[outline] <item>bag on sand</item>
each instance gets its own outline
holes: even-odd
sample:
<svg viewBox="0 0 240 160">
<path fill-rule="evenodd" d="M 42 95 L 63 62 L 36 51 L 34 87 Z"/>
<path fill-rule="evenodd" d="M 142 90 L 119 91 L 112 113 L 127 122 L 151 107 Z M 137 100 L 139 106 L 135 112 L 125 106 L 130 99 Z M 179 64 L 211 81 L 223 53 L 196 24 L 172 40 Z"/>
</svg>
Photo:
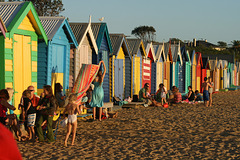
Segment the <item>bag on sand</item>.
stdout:
<svg viewBox="0 0 240 160">
<path fill-rule="evenodd" d="M 64 119 L 60 122 L 60 126 L 64 128 L 67 126 L 68 120 L 69 119 Z"/>
</svg>

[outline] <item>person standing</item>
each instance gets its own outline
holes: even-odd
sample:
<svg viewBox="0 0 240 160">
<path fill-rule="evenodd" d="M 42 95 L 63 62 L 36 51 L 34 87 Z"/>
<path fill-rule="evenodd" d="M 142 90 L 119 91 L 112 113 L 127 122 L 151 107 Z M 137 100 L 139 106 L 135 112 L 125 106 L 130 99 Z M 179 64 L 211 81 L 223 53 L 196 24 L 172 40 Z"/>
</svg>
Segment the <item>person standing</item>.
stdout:
<svg viewBox="0 0 240 160">
<path fill-rule="evenodd" d="M 95 121 L 96 117 L 96 108 L 98 108 L 99 112 L 99 121 L 101 121 L 102 111 L 103 104 L 104 94 L 103 86 L 102 86 L 106 71 L 106 67 L 103 61 L 99 62 L 102 63 L 104 68 L 104 73 L 101 73 L 103 72 L 99 70 L 97 75 L 95 79 L 93 85 L 94 83 L 94 89 L 92 95 L 92 100 L 89 104 L 93 109 L 93 118 Z"/>
<path fill-rule="evenodd" d="M 43 121 L 47 120 L 47 141 L 50 142 L 54 142 L 53 130 L 52 127 L 54 112 L 56 108 L 56 101 L 54 95 L 53 97 L 52 87 L 48 85 L 44 86 L 44 91 L 41 95 L 39 102 L 39 106 L 41 106 L 37 109 L 39 110 L 39 115 L 37 123 L 37 132 L 39 139 L 39 141 L 44 141 L 44 137 L 41 124 L 42 126 Z"/>
<path fill-rule="evenodd" d="M 39 96 L 34 94 L 35 92 L 35 88 L 32 86 L 30 86 L 26 89 L 29 90 L 31 93 L 31 98 L 30 99 L 32 103 L 33 107 L 37 108 L 40 98 Z"/>
<path fill-rule="evenodd" d="M 209 106 L 212 106 L 212 96 L 214 84 L 212 81 L 212 78 L 210 77 L 208 77 L 208 82 L 212 87 L 209 86 L 209 90 L 208 88 L 209 94 Z"/>
<path fill-rule="evenodd" d="M 211 84 L 207 82 L 207 77 L 204 78 L 204 83 L 202 84 L 203 92 L 203 98 L 205 106 L 208 107 L 209 103 L 209 92 L 208 91 L 209 87 L 213 87 L 212 86 Z"/>
</svg>

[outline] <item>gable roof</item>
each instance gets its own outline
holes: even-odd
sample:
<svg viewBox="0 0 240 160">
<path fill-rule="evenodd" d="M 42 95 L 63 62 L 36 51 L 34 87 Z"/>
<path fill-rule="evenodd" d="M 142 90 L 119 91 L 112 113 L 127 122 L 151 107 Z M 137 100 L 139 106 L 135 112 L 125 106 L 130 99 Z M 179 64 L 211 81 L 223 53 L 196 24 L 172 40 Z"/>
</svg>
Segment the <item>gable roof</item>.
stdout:
<svg viewBox="0 0 240 160">
<path fill-rule="evenodd" d="M 3 21 L 2 20 L 1 15 L 0 18 L 0 34 L 1 32 L 6 39 L 6 34 L 7 30 Z"/>
<path fill-rule="evenodd" d="M 69 23 L 75 37 L 80 47 L 80 45 L 81 45 L 83 41 L 85 36 L 87 36 L 87 32 L 88 33 L 92 44 L 94 49 L 97 55 L 98 53 L 98 49 L 95 38 L 94 37 L 91 26 L 91 21 L 90 19 L 88 24 L 86 23 Z"/>
<path fill-rule="evenodd" d="M 189 53 L 189 52 L 184 45 L 182 48 L 181 46 L 181 51 L 182 59 L 186 61 L 189 61 L 191 64 L 191 59 Z"/>
<path fill-rule="evenodd" d="M 143 42 L 141 39 L 137 39 L 127 38 L 127 41 L 129 46 L 130 52 L 132 56 L 135 54 L 137 54 L 139 48 L 142 47 L 142 56 L 145 56 L 146 58 L 146 53 Z"/>
<path fill-rule="evenodd" d="M 165 59 L 162 61 L 166 61 L 166 59 L 164 51 L 164 43 L 157 43 L 159 44 L 154 44 L 153 47 L 155 51 L 156 59 L 158 61 L 159 61 L 161 56 L 163 55 L 163 59 Z"/>
<path fill-rule="evenodd" d="M 78 44 L 69 24 L 66 18 L 64 17 L 39 17 L 40 20 L 42 24 L 48 38 L 48 40 L 52 40 L 55 35 L 59 29 L 59 28 L 63 28 L 65 33 L 67 36 L 69 40 L 69 42 L 74 44 L 75 48 L 77 48 Z"/>
<path fill-rule="evenodd" d="M 217 60 L 208 60 L 207 64 L 207 68 L 211 70 L 212 71 L 216 69 L 217 68 L 217 64 L 218 64 Z"/>
<path fill-rule="evenodd" d="M 191 62 L 192 66 L 194 63 L 194 59 L 195 57 L 195 61 L 197 65 L 197 58 L 195 52 L 195 50 L 193 50 L 191 58 Z"/>
<path fill-rule="evenodd" d="M 95 37 L 98 48 L 99 50 L 101 46 L 101 44 L 105 33 L 107 39 L 109 50 L 111 54 L 112 52 L 113 51 L 111 42 L 110 37 L 108 30 L 108 28 L 106 23 L 91 23 L 91 25 L 94 37 Z"/>
<path fill-rule="evenodd" d="M 195 54 L 197 54 L 197 66 L 199 64 L 203 67 L 202 57 L 200 52 L 196 52 Z"/>
<path fill-rule="evenodd" d="M 44 40 L 47 44 L 47 37 L 40 21 L 36 11 L 32 3 L 33 2 L 0 2 L 0 15 L 8 31 L 11 32 L 11 30 L 17 29 L 18 27 L 21 23 L 24 18 L 28 15 L 28 17 L 32 22 L 34 28 L 39 36 L 39 39 L 44 39 Z"/>
<path fill-rule="evenodd" d="M 117 56 L 121 47 L 123 46 L 123 50 L 124 48 L 125 50 L 130 58 L 131 58 L 131 54 L 130 53 L 128 44 L 126 40 L 126 38 L 124 34 L 110 34 L 110 39 L 112 44 L 113 54 L 113 55 Z"/>
<path fill-rule="evenodd" d="M 153 60 L 154 63 L 156 60 L 155 51 L 153 47 L 152 42 L 151 43 L 147 43 L 145 44 L 145 48 L 147 56 L 148 57 L 150 53 L 150 49 L 152 54 Z"/>
<path fill-rule="evenodd" d="M 167 58 L 169 54 L 169 58 L 170 62 L 173 62 L 173 60 L 171 48 L 171 43 L 165 43 L 164 46 L 164 51 L 166 59 Z"/>
<path fill-rule="evenodd" d="M 180 41 L 179 44 L 175 44 L 171 45 L 172 56 L 173 58 L 173 62 L 177 62 L 178 60 L 178 56 L 180 60 L 181 65 L 182 64 L 183 64 L 182 56 L 180 46 Z"/>
</svg>

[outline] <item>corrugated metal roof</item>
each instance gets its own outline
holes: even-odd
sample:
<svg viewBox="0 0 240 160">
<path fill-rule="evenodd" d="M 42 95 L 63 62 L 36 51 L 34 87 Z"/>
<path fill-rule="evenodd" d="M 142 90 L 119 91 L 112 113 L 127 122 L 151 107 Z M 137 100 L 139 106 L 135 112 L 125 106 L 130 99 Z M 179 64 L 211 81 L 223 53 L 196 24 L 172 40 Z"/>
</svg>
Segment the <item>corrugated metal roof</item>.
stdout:
<svg viewBox="0 0 240 160">
<path fill-rule="evenodd" d="M 118 53 L 123 41 L 124 35 L 125 34 L 110 34 L 110 37 L 113 49 L 113 55 L 115 55 L 115 57 Z"/>
<path fill-rule="evenodd" d="M 24 4 L 26 2 L 0 2 L 0 15 L 2 18 L 3 22 L 4 22 L 6 27 L 8 27 L 21 8 Z"/>
<path fill-rule="evenodd" d="M 39 17 L 43 27 L 49 40 L 51 40 L 58 30 L 60 26 L 61 26 L 65 19 L 65 17 Z"/>
<path fill-rule="evenodd" d="M 164 44 L 162 43 L 157 43 L 159 44 L 154 44 L 153 47 L 155 51 L 156 59 L 159 60 L 160 60 L 161 54 L 163 54 L 164 62 L 166 60 L 164 50 Z"/>
<path fill-rule="evenodd" d="M 128 44 L 131 55 L 136 54 L 137 54 L 138 50 L 140 47 L 141 43 L 141 39 L 127 39 Z"/>
<path fill-rule="evenodd" d="M 171 48 L 173 60 L 173 62 L 176 62 L 178 58 L 178 56 L 181 52 L 180 53 L 180 48 L 179 44 L 171 44 Z"/>
<path fill-rule="evenodd" d="M 169 43 L 165 43 L 164 46 L 164 50 L 165 56 L 167 59 L 168 56 L 170 45 Z"/>
<path fill-rule="evenodd" d="M 88 23 L 69 23 L 73 32 L 74 36 L 75 36 L 78 43 L 80 43 L 80 42 L 82 39 L 84 35 L 84 34 L 88 27 Z"/>
</svg>

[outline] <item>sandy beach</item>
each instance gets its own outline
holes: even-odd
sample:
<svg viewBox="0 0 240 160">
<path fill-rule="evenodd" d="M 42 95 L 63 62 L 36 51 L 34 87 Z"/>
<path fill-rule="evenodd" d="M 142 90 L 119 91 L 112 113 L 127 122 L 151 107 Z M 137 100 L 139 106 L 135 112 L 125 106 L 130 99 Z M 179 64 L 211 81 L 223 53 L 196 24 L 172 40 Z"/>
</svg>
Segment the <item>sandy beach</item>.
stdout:
<svg viewBox="0 0 240 160">
<path fill-rule="evenodd" d="M 97 121 L 91 122 L 86 122 L 82 120 L 78 120 L 78 127 L 75 146 L 70 146 L 71 142 L 71 136 L 67 147 L 63 147 L 63 140 L 65 135 L 66 129 L 62 128 L 59 129 L 56 142 L 50 144 L 46 143 L 22 142 L 18 142 L 19 149 L 22 155 L 23 159 L 229 159 L 240 159 L 240 91 L 230 91 L 228 92 L 221 92 L 213 95 L 214 106 L 206 108 L 203 104 L 197 104 L 193 105 L 187 104 L 181 104 L 168 107 L 170 108 L 141 107 L 137 109 L 120 109 L 118 118 L 114 119 L 108 119 L 101 122 Z"/>
</svg>

